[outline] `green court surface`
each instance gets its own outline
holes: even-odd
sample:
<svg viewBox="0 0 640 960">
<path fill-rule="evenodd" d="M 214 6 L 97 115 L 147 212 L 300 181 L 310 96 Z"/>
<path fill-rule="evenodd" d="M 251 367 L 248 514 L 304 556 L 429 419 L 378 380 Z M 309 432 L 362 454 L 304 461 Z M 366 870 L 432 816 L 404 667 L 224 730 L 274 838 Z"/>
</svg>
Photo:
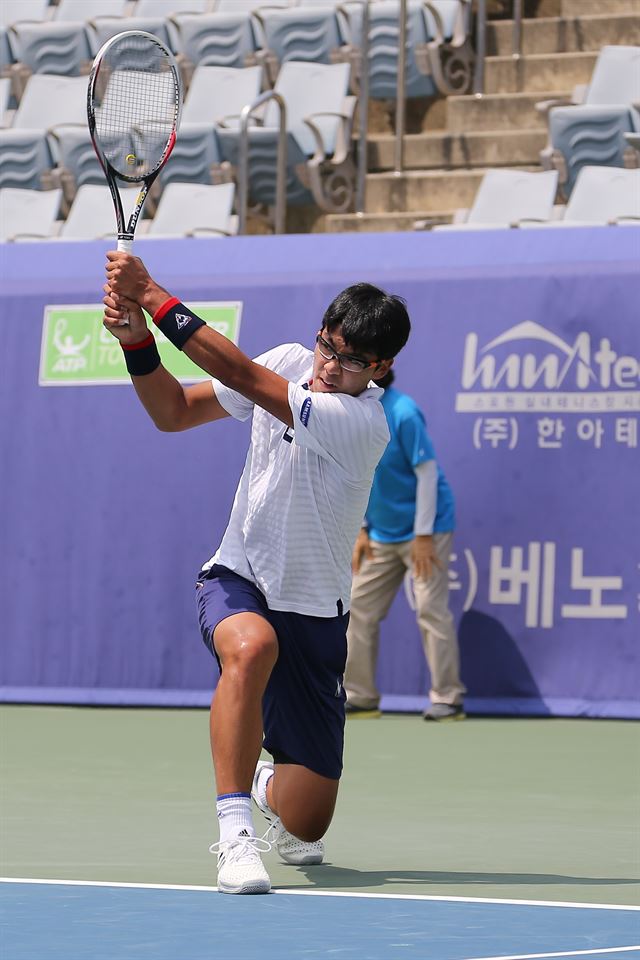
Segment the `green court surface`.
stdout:
<svg viewBox="0 0 640 960">
<path fill-rule="evenodd" d="M 475 719 L 446 724 L 426 724 L 418 716 L 391 715 L 380 718 L 348 720 L 345 772 L 334 822 L 327 837 L 327 864 L 301 869 L 281 863 L 273 851 L 264 858 L 275 889 L 314 890 L 430 895 L 637 905 L 640 901 L 640 725 L 630 722 L 577 720 Z M 1 821 L 0 872 L 4 877 L 201 885 L 216 885 L 215 861 L 207 848 L 217 837 L 206 711 L 7 706 L 0 708 L 1 763 L 0 776 Z M 263 819 L 256 813 L 256 827 L 262 832 Z"/>
</svg>

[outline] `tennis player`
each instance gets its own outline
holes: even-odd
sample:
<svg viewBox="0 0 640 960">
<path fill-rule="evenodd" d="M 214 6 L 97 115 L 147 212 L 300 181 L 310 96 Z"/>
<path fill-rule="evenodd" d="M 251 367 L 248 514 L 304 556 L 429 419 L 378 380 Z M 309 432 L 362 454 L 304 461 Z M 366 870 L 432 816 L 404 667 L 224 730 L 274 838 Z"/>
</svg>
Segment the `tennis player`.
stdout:
<svg viewBox="0 0 640 960">
<path fill-rule="evenodd" d="M 210 848 L 218 854 L 218 890 L 227 893 L 266 893 L 271 887 L 260 854 L 270 848 L 269 836 L 286 862 L 300 864 L 323 861 L 323 837 L 332 819 L 342 770 L 345 695 L 342 687 L 351 581 L 351 553 L 365 513 L 374 471 L 390 437 L 378 389 L 372 381 L 385 375 L 409 336 L 410 322 L 403 300 L 362 282 L 338 294 L 324 315 L 313 351 L 299 344 L 281 344 L 252 361 L 153 280 L 140 259 L 124 253 L 108 253 L 104 325 L 120 342 L 138 397 L 160 431 L 180 431 L 229 416 L 242 420 L 253 418 L 250 446 L 222 543 L 198 575 L 196 590 L 199 621 L 204 641 L 222 671 L 211 706 L 211 742 L 216 781 L 220 840 Z M 146 324 L 143 308 L 165 335 L 214 379 L 184 388 L 161 364 L 155 341 Z M 264 838 L 256 837 L 251 810 L 251 795 L 271 826 Z M 262 744 L 274 760 L 258 762 Z"/>
</svg>

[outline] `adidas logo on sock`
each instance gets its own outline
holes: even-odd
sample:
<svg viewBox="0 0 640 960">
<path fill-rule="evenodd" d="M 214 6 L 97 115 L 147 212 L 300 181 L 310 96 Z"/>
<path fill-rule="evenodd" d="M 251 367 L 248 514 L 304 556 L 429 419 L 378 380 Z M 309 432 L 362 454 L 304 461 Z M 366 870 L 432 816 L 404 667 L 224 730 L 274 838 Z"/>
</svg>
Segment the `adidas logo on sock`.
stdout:
<svg viewBox="0 0 640 960">
<path fill-rule="evenodd" d="M 241 837 L 249 837 L 250 835 L 246 828 L 243 828 L 238 835 Z"/>
</svg>

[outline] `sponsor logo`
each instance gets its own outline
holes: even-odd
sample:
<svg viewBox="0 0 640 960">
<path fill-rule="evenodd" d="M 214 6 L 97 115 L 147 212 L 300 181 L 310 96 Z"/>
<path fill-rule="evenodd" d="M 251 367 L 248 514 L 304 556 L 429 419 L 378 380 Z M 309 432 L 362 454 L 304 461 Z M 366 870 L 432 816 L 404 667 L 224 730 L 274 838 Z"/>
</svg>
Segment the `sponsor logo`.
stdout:
<svg viewBox="0 0 640 960">
<path fill-rule="evenodd" d="M 301 407 L 300 414 L 300 419 L 302 423 L 305 427 L 307 426 L 311 411 L 312 399 L 309 397 L 304 400 L 304 401 Z"/>
<path fill-rule="evenodd" d="M 178 329 L 182 329 L 184 327 L 193 319 L 191 315 L 177 314 L 175 316 L 176 324 Z"/>
<path fill-rule="evenodd" d="M 608 411 L 633 410 L 640 409 L 640 360 L 617 350 L 607 336 L 595 341 L 587 331 L 578 332 L 574 340 L 568 342 L 536 322 L 526 321 L 511 328 L 481 347 L 477 333 L 468 334 L 465 341 L 461 375 L 461 390 L 456 397 L 456 411 L 461 412 L 475 412 L 485 410 L 507 410 L 518 412 L 555 409 L 567 412 L 582 412 L 586 409 Z"/>
<path fill-rule="evenodd" d="M 119 342 L 102 326 L 103 308 L 100 304 L 58 304 L 45 306 L 40 356 L 39 382 L 41 386 L 69 386 L 130 383 Z M 237 343 L 241 318 L 242 302 L 191 302 L 198 314 L 215 330 Z M 155 337 L 163 364 L 179 381 L 187 383 L 210 379 L 181 351 L 176 351 L 160 330 L 155 330 Z M 192 318 L 187 315 L 177 315 L 176 320 L 182 326 Z"/>
</svg>

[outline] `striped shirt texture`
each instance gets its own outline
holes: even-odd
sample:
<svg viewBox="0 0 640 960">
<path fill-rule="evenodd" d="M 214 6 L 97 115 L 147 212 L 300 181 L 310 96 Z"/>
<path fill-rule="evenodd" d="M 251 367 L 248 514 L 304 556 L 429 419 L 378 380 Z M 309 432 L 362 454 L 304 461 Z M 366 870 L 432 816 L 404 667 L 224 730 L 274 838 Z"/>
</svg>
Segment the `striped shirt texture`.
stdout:
<svg viewBox="0 0 640 960">
<path fill-rule="evenodd" d="M 258 585 L 270 609 L 331 618 L 349 609 L 352 549 L 364 517 L 375 468 L 390 438 L 381 398 L 383 391 L 372 383 L 357 397 L 336 393 L 326 394 L 308 390 L 313 367 L 313 352 L 298 344 L 283 344 L 254 359 L 289 381 L 288 394 L 295 427 L 291 428 L 237 392 L 214 380 L 212 386 L 221 405 L 237 420 L 252 420 L 251 441 L 225 534 L 217 551 L 203 569 L 219 563 Z"/>
</svg>

